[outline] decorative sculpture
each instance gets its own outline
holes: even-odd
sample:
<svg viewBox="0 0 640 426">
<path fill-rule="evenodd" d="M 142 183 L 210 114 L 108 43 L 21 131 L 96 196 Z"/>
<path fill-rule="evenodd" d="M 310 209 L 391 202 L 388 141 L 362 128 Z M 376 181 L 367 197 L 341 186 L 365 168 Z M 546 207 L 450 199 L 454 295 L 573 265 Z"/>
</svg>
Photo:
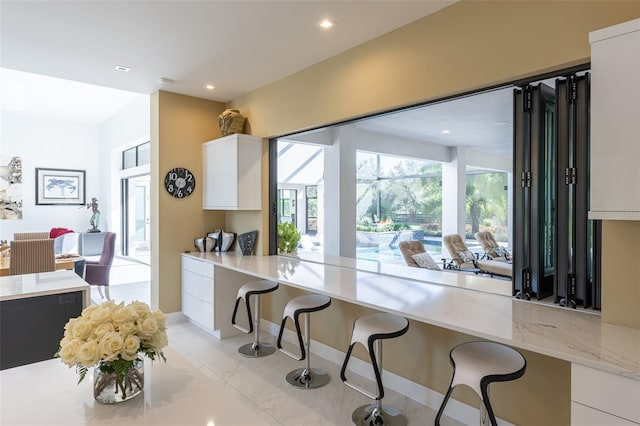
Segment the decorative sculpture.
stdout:
<svg viewBox="0 0 640 426">
<path fill-rule="evenodd" d="M 245 122 L 245 118 L 238 110 L 234 109 L 228 109 L 219 114 L 219 124 L 222 136 L 226 136 L 238 133 L 242 133 L 244 128 Z"/>
<path fill-rule="evenodd" d="M 87 209 L 92 208 L 92 215 L 90 219 L 90 223 L 91 227 L 87 232 L 92 233 L 102 232 L 98 229 L 100 217 L 100 212 L 98 208 L 98 201 L 94 196 L 86 206 Z"/>
<path fill-rule="evenodd" d="M 257 236 L 257 230 L 253 230 L 245 233 L 239 234 L 237 237 L 238 243 L 240 247 L 241 251 L 243 255 L 252 255 Z"/>
</svg>

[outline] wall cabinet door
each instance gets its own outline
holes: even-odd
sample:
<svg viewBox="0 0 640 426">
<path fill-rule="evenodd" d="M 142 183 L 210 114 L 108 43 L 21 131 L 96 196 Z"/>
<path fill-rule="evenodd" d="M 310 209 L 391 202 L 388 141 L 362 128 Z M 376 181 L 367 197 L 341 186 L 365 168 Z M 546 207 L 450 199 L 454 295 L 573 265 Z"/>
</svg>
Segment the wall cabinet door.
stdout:
<svg viewBox="0 0 640 426">
<path fill-rule="evenodd" d="M 640 168 L 637 163 L 640 155 L 640 19 L 631 21 L 590 33 L 592 82 L 591 122 L 590 215 L 591 219 L 640 220 Z"/>
<path fill-rule="evenodd" d="M 262 170 L 261 166 L 262 146 L 262 139 L 252 136 L 239 134 L 235 134 L 203 143 L 203 168 L 204 172 L 203 195 L 203 209 L 218 210 L 260 210 L 262 198 Z"/>
</svg>

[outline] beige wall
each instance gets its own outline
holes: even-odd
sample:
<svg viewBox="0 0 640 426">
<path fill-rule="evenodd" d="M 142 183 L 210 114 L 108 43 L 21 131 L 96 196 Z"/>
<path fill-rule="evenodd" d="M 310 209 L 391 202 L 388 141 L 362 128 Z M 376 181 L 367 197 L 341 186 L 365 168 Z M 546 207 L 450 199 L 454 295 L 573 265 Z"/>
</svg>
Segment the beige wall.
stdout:
<svg viewBox="0 0 640 426">
<path fill-rule="evenodd" d="M 235 100 L 228 106 L 239 109 L 248 118 L 250 133 L 264 138 L 286 134 L 394 108 L 462 93 L 588 62 L 590 55 L 588 32 L 640 17 L 640 1 L 463 1 L 437 13 Z M 525 425 L 569 425 L 570 368 L 568 363 L 526 352 L 528 371 L 522 379 L 514 383 L 498 384 L 492 388 L 497 415 L 513 423 Z M 422 324 L 411 323 L 411 330 L 385 353 L 385 368 L 442 392 L 446 389 L 449 374 L 448 351 L 455 344 L 472 337 Z M 616 249 L 603 257 L 603 283 L 616 288 L 616 292 L 603 292 L 603 304 L 607 310 L 623 306 L 626 312 L 612 317 L 607 311 L 604 319 L 623 322 L 636 315 L 638 302 L 638 269 L 620 267 L 615 256 L 625 249 L 638 260 L 638 223 L 604 226 L 604 242 Z M 345 351 L 351 322 L 366 311 L 362 308 L 335 301 L 330 311 L 319 313 L 312 334 L 322 342 Z M 265 298 L 265 317 L 278 324 L 285 303 L 296 291 L 282 287 L 277 293 Z M 254 215 L 226 212 L 226 221 L 239 228 L 254 226 L 261 221 Z M 462 392 L 454 396 L 472 405 L 476 400 L 467 393 Z M 636 294 L 629 305 L 619 299 Z M 259 232 L 266 233 L 266 219 Z M 624 237 L 631 231 L 636 238 Z"/>
<path fill-rule="evenodd" d="M 224 109 L 224 104 L 161 91 L 152 95 L 151 120 L 152 165 L 151 178 L 158 185 L 152 185 L 151 221 L 152 225 L 152 258 L 157 261 L 152 262 L 151 275 L 152 291 L 152 305 L 166 312 L 181 311 L 181 252 L 194 250 L 193 239 L 217 228 L 224 228 L 225 223 L 224 212 L 202 210 L 203 171 L 202 166 L 202 143 L 221 136 L 218 124 L 218 116 Z M 164 179 L 167 172 L 176 167 L 188 168 L 196 178 L 196 186 L 193 195 L 182 200 L 171 197 L 164 188 Z"/>
<path fill-rule="evenodd" d="M 602 256 L 602 315 L 603 321 L 633 327 L 640 329 L 640 221 L 603 221 Z"/>
</svg>

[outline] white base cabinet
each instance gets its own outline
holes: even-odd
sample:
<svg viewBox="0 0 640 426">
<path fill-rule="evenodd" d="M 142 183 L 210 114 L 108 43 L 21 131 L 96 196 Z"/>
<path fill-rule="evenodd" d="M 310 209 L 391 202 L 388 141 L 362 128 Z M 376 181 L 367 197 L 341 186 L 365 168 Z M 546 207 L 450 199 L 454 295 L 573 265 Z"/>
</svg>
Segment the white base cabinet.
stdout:
<svg viewBox="0 0 640 426">
<path fill-rule="evenodd" d="M 637 163 L 640 156 L 640 19 L 637 19 L 590 33 L 591 53 L 591 132 L 590 199 L 589 218 L 594 219 L 629 220 L 640 220 L 640 168 Z"/>
<path fill-rule="evenodd" d="M 596 369 L 573 363 L 571 373 L 571 424 L 575 426 L 603 426 L 626 425 L 640 425 L 640 381 Z"/>
<path fill-rule="evenodd" d="M 260 210 L 262 201 L 262 139 L 253 136 L 241 134 L 235 134 L 203 143 L 203 169 L 204 173 L 203 194 L 203 209 L 216 210 Z"/>
<path fill-rule="evenodd" d="M 231 325 L 231 319 L 238 289 L 245 283 L 256 278 L 222 268 L 216 268 L 213 263 L 187 255 L 182 255 L 182 312 L 190 321 L 219 338 L 225 338 L 243 333 Z"/>
</svg>

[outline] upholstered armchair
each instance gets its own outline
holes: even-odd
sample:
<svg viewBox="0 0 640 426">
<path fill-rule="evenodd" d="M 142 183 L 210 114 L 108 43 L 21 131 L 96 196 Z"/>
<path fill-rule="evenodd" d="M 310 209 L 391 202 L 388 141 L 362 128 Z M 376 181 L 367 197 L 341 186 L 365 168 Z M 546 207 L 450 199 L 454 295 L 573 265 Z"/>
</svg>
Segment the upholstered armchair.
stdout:
<svg viewBox="0 0 640 426">
<path fill-rule="evenodd" d="M 105 287 L 105 292 L 107 300 L 110 300 L 109 289 L 110 270 L 115 254 L 115 246 L 116 234 L 112 232 L 106 232 L 104 238 L 103 249 L 99 261 L 87 261 L 85 267 L 85 281 L 91 285 L 97 285 L 101 296 L 104 298 L 102 287 Z"/>
</svg>

